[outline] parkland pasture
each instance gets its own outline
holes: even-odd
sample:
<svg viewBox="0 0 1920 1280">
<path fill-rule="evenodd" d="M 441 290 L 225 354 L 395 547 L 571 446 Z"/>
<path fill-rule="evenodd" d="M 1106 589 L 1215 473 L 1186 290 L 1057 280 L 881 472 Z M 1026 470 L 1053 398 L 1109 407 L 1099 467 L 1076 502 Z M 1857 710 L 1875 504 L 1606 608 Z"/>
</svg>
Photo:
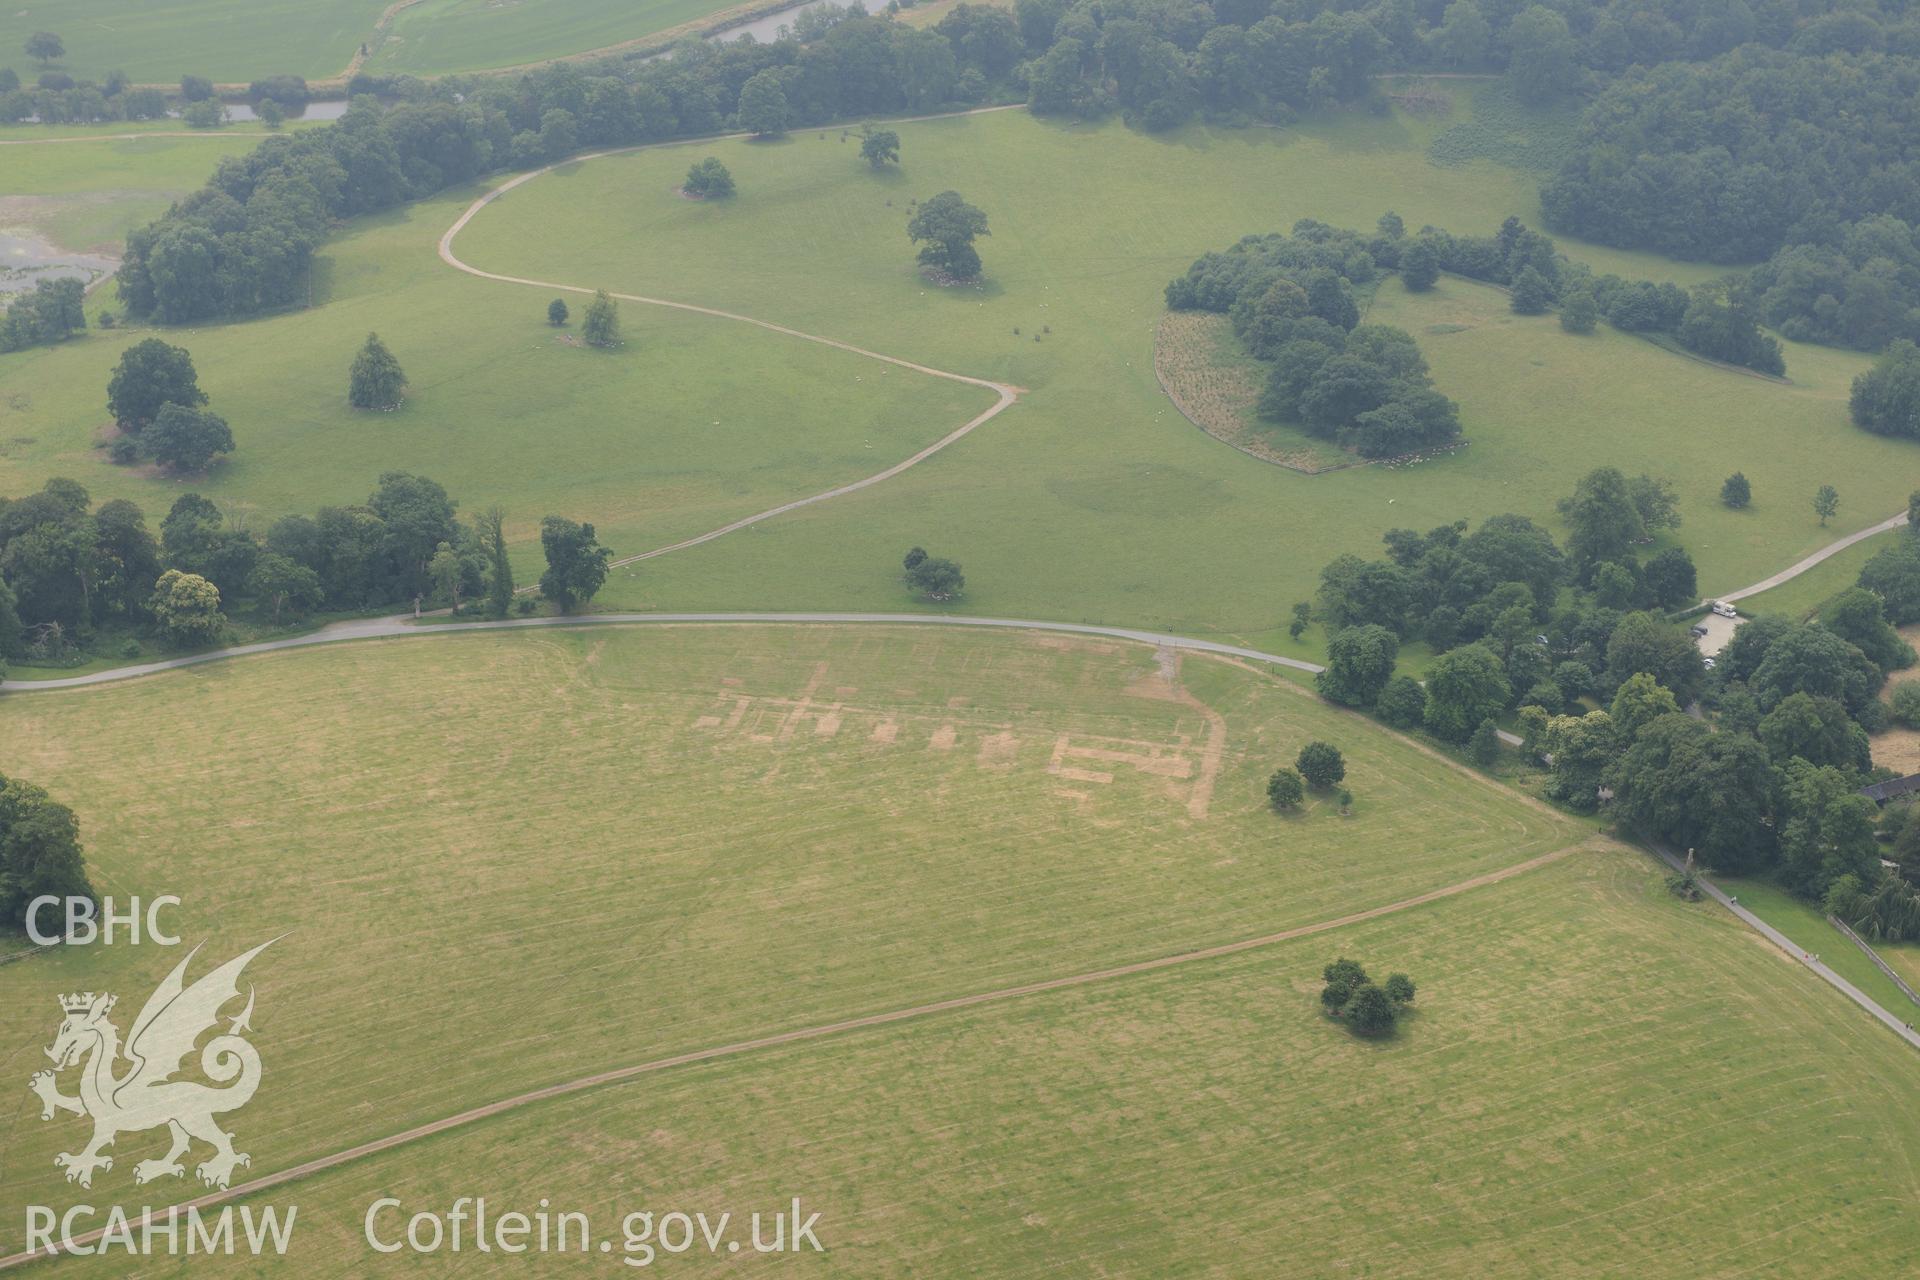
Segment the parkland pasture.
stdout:
<svg viewBox="0 0 1920 1280">
<path fill-rule="evenodd" d="M 807 567 L 860 557 L 883 564 L 893 546 L 937 542 L 966 564 L 976 612 L 1112 619 L 1279 646 L 1286 605 L 1310 592 L 1318 567 L 1342 551 L 1375 552 L 1381 532 L 1515 510 L 1548 522 L 1580 473 L 1623 460 L 1675 483 L 1705 590 L 1745 584 L 1830 540 L 1807 504 L 1823 471 L 1848 476 L 1844 528 L 1877 520 L 1904 502 L 1911 447 L 1861 434 L 1846 421 L 1845 396 L 1859 356 L 1793 346 L 1788 386 L 1702 363 L 1615 331 L 1575 338 L 1549 317 L 1512 317 L 1501 291 L 1452 279 L 1422 298 L 1387 280 L 1370 313 L 1419 337 L 1440 389 L 1461 401 L 1468 446 L 1439 461 L 1303 476 L 1249 458 L 1193 429 L 1161 392 L 1152 363 L 1163 284 L 1203 250 L 1307 217 L 1362 227 L 1393 206 L 1409 225 L 1492 228 L 1506 212 L 1532 213 L 1529 177 L 1484 161 L 1443 168 L 1420 149 L 1439 126 L 1397 115 L 1306 130 L 1187 131 L 1157 139 L 1115 125 L 1070 127 L 1007 111 L 904 126 L 901 170 L 874 175 L 856 164 L 840 131 L 712 144 L 741 184 L 737 199 L 690 210 L 672 192 L 688 150 L 648 151 L 569 165 L 520 186 L 473 218 L 453 248 L 480 269 L 554 282 L 577 279 L 591 266 L 606 287 L 727 308 L 1027 387 L 1030 394 L 960 450 L 878 489 L 762 527 L 753 540 L 721 541 L 610 583 L 606 603 L 710 607 L 749 596 L 767 607 L 894 606 L 900 598 L 883 575 L 824 585 Z M 993 219 L 982 287 L 942 291 L 918 277 L 900 230 L 912 199 L 957 188 Z M 1597 266 L 1646 276 L 1689 275 L 1657 261 L 1567 245 Z M 1736 467 L 1754 479 L 1755 506 L 1742 514 L 1719 509 L 1718 484 Z"/>
<path fill-rule="evenodd" d="M 1508 212 L 1533 213 L 1532 174 L 1484 159 L 1434 164 L 1427 152 L 1455 123 L 1395 113 L 1286 130 L 1184 130 L 1154 138 L 1115 125 L 1070 127 L 1011 111 L 902 125 L 903 166 L 874 174 L 837 129 L 770 142 L 720 141 L 572 162 L 523 184 L 474 216 L 452 250 L 480 270 L 718 307 L 1028 390 L 1019 403 L 958 446 L 885 484 L 614 575 L 600 601 L 615 608 L 909 608 L 891 567 L 907 545 L 935 545 L 967 566 L 971 612 L 1143 625 L 1313 654 L 1318 638 L 1285 639 L 1285 613 L 1334 554 L 1376 552 L 1381 532 L 1515 510 L 1547 521 L 1580 473 L 1624 458 L 1676 484 L 1705 591 L 1747 583 L 1904 501 L 1910 447 L 1860 433 L 1845 421 L 1845 384 L 1862 359 L 1822 349 L 1791 348 L 1792 386 L 1746 377 L 1613 332 L 1573 338 L 1548 318 L 1512 318 L 1499 291 L 1452 280 L 1419 299 L 1387 280 L 1371 306 L 1421 339 L 1441 389 L 1462 401 L 1469 446 L 1438 462 L 1302 476 L 1242 455 L 1192 428 L 1160 390 L 1152 366 L 1163 284 L 1203 250 L 1307 216 L 1362 227 L 1391 206 L 1412 226 L 1490 229 Z M 191 349 L 216 408 L 233 422 L 239 453 L 192 487 L 259 519 L 363 497 L 377 472 L 398 466 L 434 475 L 470 509 L 501 502 L 528 576 L 536 521 L 553 509 L 593 521 L 621 555 L 663 545 L 897 462 L 986 407 L 990 394 L 729 322 L 624 303 L 628 345 L 612 355 L 571 346 L 541 319 L 551 291 L 463 277 L 434 258 L 434 245 L 477 190 L 357 222 L 328 245 L 313 282 L 314 310 L 169 335 Z M 129 333 L 0 358 L 14 401 L 0 404 L 0 488 L 21 493 L 58 474 L 162 513 L 183 482 L 109 466 L 100 447 L 100 388 Z M 958 188 L 992 218 L 984 286 L 948 291 L 919 278 L 903 229 L 913 199 Z M 359 415 L 344 405 L 344 364 L 369 329 L 381 331 L 407 368 L 414 391 L 398 415 Z M 688 162 L 710 152 L 725 158 L 741 188 L 732 201 L 691 203 L 676 193 Z M 1805 501 L 1823 468 L 1848 476 L 1840 519 L 1822 531 Z M 1653 258 L 1567 245 L 1599 266 L 1641 276 L 1701 277 Z M 1754 480 L 1755 507 L 1741 514 L 1718 509 L 1719 480 L 1737 466 Z"/>
<path fill-rule="evenodd" d="M 104 895 L 180 895 L 184 931 L 210 961 L 288 932 L 257 964 L 259 1032 L 272 1079 L 239 1126 L 256 1176 L 530 1088 L 672 1053 L 1260 936 L 1402 901 L 1581 844 L 1591 831 L 1281 682 L 1243 667 L 1114 642 L 887 629 L 693 627 L 499 634 L 355 644 L 229 663 L 94 690 L 0 698 L 0 771 L 45 785 L 79 814 L 95 884 Z M 156 947 L 64 949 L 0 967 L 0 1034 L 9 1045 L 45 1044 L 59 1018 L 49 991 L 114 989 L 136 1003 L 184 954 Z M 21 1087 L 6 1105 L 0 1210 L 86 1196 L 60 1182 L 50 1160 L 74 1140 Z M 1342 746 L 1356 803 L 1348 817 L 1326 796 L 1285 820 L 1265 808 L 1266 775 L 1316 737 Z M 130 1177 L 132 1137 L 106 1179 Z"/>
</svg>

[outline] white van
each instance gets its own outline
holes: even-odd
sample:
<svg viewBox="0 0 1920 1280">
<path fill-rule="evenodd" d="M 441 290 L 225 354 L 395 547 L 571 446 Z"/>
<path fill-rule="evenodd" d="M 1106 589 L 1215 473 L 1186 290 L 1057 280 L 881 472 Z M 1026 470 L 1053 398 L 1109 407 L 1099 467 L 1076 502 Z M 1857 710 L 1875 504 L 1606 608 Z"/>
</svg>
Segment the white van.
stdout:
<svg viewBox="0 0 1920 1280">
<path fill-rule="evenodd" d="M 1722 617 L 1733 618 L 1738 616 L 1737 611 L 1732 605 L 1722 601 L 1714 601 L 1711 605 L 1711 612 Z"/>
</svg>

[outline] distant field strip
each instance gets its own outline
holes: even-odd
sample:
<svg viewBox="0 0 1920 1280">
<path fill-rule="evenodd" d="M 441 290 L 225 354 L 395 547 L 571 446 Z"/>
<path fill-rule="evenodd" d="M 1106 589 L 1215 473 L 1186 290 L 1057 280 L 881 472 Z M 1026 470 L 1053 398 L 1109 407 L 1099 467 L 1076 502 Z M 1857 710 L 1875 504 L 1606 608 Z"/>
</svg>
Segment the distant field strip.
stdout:
<svg viewBox="0 0 1920 1280">
<path fill-rule="evenodd" d="M 1568 856 L 1583 845 L 1572 845 L 1401 901 L 1257 937 L 1078 974 L 1039 981 L 787 1031 L 604 1071 L 506 1098 L 193 1199 L 175 1208 L 204 1208 L 259 1193 L 358 1160 L 531 1105 L 675 1068 L 1029 996 L 1165 970 L 1176 966 L 1226 957 L 1397 913 L 1509 879 Z M 12 1268 L 52 1254 L 32 1250 L 0 1258 L 0 1269 Z M 105 1227 L 73 1237 L 72 1243 L 85 1246 L 98 1241 L 107 1231 Z"/>
</svg>

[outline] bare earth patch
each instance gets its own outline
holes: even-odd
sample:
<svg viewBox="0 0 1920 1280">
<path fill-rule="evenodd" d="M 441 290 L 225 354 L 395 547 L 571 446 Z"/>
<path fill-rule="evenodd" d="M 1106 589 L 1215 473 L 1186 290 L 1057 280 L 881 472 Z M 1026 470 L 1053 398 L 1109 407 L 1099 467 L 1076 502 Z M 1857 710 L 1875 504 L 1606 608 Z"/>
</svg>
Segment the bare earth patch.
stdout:
<svg viewBox="0 0 1920 1280">
<path fill-rule="evenodd" d="M 1362 464 L 1361 460 L 1327 443 L 1259 420 L 1255 408 L 1260 392 L 1261 365 L 1242 350 L 1226 316 L 1201 312 L 1168 312 L 1157 326 L 1154 351 L 1155 372 L 1163 390 L 1184 417 L 1208 434 L 1256 458 L 1309 475 Z"/>
</svg>

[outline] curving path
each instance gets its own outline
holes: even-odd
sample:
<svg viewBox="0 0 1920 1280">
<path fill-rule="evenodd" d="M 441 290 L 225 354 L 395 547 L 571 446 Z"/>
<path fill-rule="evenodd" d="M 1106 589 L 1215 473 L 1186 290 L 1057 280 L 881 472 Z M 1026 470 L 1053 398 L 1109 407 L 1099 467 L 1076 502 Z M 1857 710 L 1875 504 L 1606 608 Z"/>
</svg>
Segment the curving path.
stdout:
<svg viewBox="0 0 1920 1280">
<path fill-rule="evenodd" d="M 683 541 L 612 561 L 610 567 L 619 567 L 699 545 L 792 510 L 843 496 L 894 477 L 953 444 L 1012 405 L 1024 390 L 1016 386 L 937 368 L 754 317 L 695 304 L 626 293 L 610 292 L 612 298 L 738 322 L 935 377 L 995 391 L 996 403 L 935 442 L 886 469 L 856 481 L 776 506 Z M 472 202 L 440 238 L 436 251 L 443 262 L 469 275 L 496 282 L 592 296 L 593 287 L 513 276 L 479 269 L 459 258 L 453 248 L 454 240 L 481 210 L 511 191 L 562 166 L 613 156 L 749 137 L 745 132 L 710 138 L 648 144 L 585 154 L 515 176 L 490 190 Z M 945 119 L 1015 109 L 1018 105 L 984 108 L 909 118 L 898 123 Z"/>
<path fill-rule="evenodd" d="M 1033 995 L 1073 988 L 1234 955 L 1396 913 L 1509 879 L 1565 857 L 1587 845 L 1572 845 L 1401 901 L 1278 932 L 1073 975 L 1053 978 L 772 1034 L 608 1070 L 505 1098 L 183 1202 L 174 1209 L 203 1208 L 254 1194 L 532 1104 L 619 1083 L 674 1068 Z M 49 1251 L 22 1251 L 0 1259 L 0 1271 L 52 1255 Z M 99 1240 L 108 1229 L 104 1227 L 74 1237 L 72 1243 L 85 1246 Z M 132 1229 L 137 1233 L 152 1211 L 146 1211 Z"/>
<path fill-rule="evenodd" d="M 1885 520 L 1837 540 L 1789 567 L 1765 579 L 1733 592 L 1720 595 L 1715 598 L 1729 603 L 1761 593 L 1800 575 L 1842 551 L 1877 534 L 1908 524 L 1908 515 L 1904 511 Z"/>
</svg>

